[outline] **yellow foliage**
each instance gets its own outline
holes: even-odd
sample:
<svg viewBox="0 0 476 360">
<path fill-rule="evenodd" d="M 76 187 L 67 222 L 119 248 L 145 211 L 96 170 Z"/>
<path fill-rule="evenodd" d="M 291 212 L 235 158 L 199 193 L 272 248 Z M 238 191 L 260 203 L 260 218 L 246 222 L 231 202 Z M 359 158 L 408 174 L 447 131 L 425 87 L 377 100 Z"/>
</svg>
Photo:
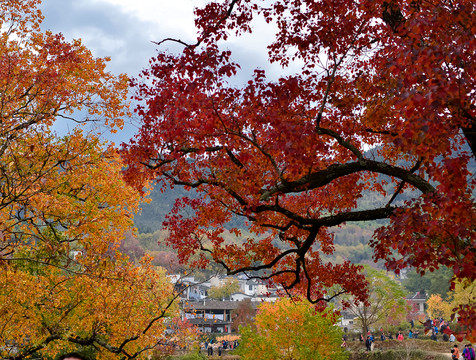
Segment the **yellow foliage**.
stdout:
<svg viewBox="0 0 476 360">
<path fill-rule="evenodd" d="M 451 304 L 452 308 L 455 308 L 461 305 L 465 305 L 470 304 L 474 305 L 476 302 L 476 282 L 472 282 L 468 280 L 461 280 L 455 282 L 455 286 L 454 290 L 449 292 L 448 297 L 452 299 Z"/>
<path fill-rule="evenodd" d="M 299 299 L 295 301 L 284 298 L 272 303 L 265 302 L 260 305 L 253 325 L 241 328 L 242 341 L 238 351 L 243 359 L 295 359 L 300 360 L 317 359 L 344 359 L 349 357 L 340 346 L 343 334 L 341 329 L 334 325 L 338 317 L 330 307 L 322 311 L 317 311 L 315 306 Z"/>
<path fill-rule="evenodd" d="M 427 312 L 430 318 L 434 319 L 442 317 L 442 318 L 447 319 L 451 317 L 452 311 L 452 305 L 442 299 L 440 295 L 434 294 L 428 298 L 427 303 Z"/>
<path fill-rule="evenodd" d="M 212 287 L 209 290 L 207 295 L 211 298 L 222 300 L 220 299 L 225 299 L 229 298 L 232 294 L 236 292 L 240 292 L 240 286 L 237 280 L 235 279 L 226 279 L 224 283 L 218 286 Z"/>
</svg>

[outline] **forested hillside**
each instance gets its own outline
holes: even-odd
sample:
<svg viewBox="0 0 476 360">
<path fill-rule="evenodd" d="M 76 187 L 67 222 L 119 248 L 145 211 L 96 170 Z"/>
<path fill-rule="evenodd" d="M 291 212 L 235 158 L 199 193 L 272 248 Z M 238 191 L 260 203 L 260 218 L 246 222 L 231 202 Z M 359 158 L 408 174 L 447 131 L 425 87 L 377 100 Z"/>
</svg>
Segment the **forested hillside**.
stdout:
<svg viewBox="0 0 476 360">
<path fill-rule="evenodd" d="M 151 201 L 147 203 L 145 202 L 141 204 L 141 212 L 134 217 L 134 222 L 140 234 L 147 233 L 153 233 L 162 228 L 162 223 L 165 219 L 166 214 L 172 210 L 175 200 L 186 195 L 188 193 L 182 188 L 176 187 L 173 189 L 168 189 L 163 192 L 157 188 L 153 189 L 148 197 Z"/>
<path fill-rule="evenodd" d="M 187 194 L 182 188 L 176 188 L 162 193 L 157 189 L 153 190 L 149 197 L 152 201 L 142 204 L 142 212 L 136 216 L 134 220 L 139 232 L 138 237 L 128 236 L 122 243 L 121 250 L 129 254 L 133 260 L 137 260 L 146 253 L 151 255 L 154 259 L 153 264 L 164 267 L 173 273 L 186 270 L 179 263 L 176 253 L 163 243 L 168 233 L 161 228 L 166 215 L 172 208 L 175 200 Z M 372 251 L 368 245 L 368 241 L 372 236 L 375 229 L 383 224 L 383 221 L 368 221 L 370 222 L 351 223 L 339 228 L 334 228 L 335 240 L 335 253 L 326 259 L 337 262 L 348 260 L 356 264 L 369 264 L 376 265 L 372 258 Z M 449 281 L 451 277 L 451 271 L 444 267 L 439 270 L 421 277 L 413 270 L 409 271 L 402 284 L 409 293 L 422 292 L 429 294 L 440 294 L 445 300 L 449 289 Z M 195 278 L 204 278 L 220 268 L 216 267 L 209 271 L 195 272 Z M 369 206 L 368 202 L 374 202 L 378 200 L 367 197 L 361 206 Z M 243 241 L 230 235 L 227 241 Z M 377 264 L 378 268 L 383 268 L 383 264 Z M 244 230 L 245 235 L 249 234 Z M 400 201 L 404 200 L 404 195 Z"/>
<path fill-rule="evenodd" d="M 135 257 L 144 252 L 151 253 L 156 259 L 156 263 L 163 265 L 170 263 L 176 264 L 176 257 L 172 254 L 166 254 L 173 251 L 162 244 L 167 232 L 162 231 L 162 224 L 167 214 L 172 210 L 175 200 L 190 194 L 181 187 L 176 187 L 162 191 L 157 188 L 153 189 L 148 197 L 150 201 L 142 204 L 140 213 L 135 216 L 134 221 L 139 233 L 139 238 L 134 240 L 130 238 L 125 241 L 126 252 Z M 357 264 L 373 264 L 372 251 L 367 244 L 371 238 L 375 229 L 384 224 L 385 220 L 349 223 L 344 226 L 333 229 L 335 236 L 335 252 L 330 259 L 339 263 L 346 259 Z M 386 199 L 377 196 L 371 192 L 366 192 L 361 198 L 359 208 L 366 209 L 379 204 L 385 204 Z M 397 203 L 403 202 L 411 198 L 411 194 L 407 191 L 398 196 Z M 244 229 L 244 220 L 237 219 L 229 225 Z M 472 173 L 476 174 L 476 165 L 473 161 L 470 168 Z M 228 241 L 239 241 L 241 240 L 229 235 Z M 371 149 L 366 155 L 373 154 Z M 160 246 L 156 242 L 161 242 Z"/>
<path fill-rule="evenodd" d="M 163 192 L 157 189 L 150 192 L 150 203 L 143 203 L 141 212 L 135 216 L 134 221 L 139 233 L 138 239 L 133 239 L 129 238 L 125 240 L 124 250 L 134 257 L 145 252 L 152 254 L 156 259 L 157 264 L 165 265 L 170 259 L 161 260 L 157 257 L 165 257 L 165 253 L 172 251 L 162 244 L 158 245 L 157 242 L 163 241 L 166 235 L 162 228 L 162 222 L 165 220 L 166 214 L 170 212 L 176 199 L 186 195 L 186 191 L 179 187 Z M 340 262 L 347 259 L 354 263 L 372 263 L 372 253 L 367 244 L 379 222 L 371 221 L 372 222 L 353 223 L 340 228 L 335 228 L 335 261 Z M 230 235 L 228 241 L 241 241 Z M 377 201 L 377 199 L 366 199 L 366 201 Z M 237 219 L 234 225 L 240 227 Z"/>
</svg>

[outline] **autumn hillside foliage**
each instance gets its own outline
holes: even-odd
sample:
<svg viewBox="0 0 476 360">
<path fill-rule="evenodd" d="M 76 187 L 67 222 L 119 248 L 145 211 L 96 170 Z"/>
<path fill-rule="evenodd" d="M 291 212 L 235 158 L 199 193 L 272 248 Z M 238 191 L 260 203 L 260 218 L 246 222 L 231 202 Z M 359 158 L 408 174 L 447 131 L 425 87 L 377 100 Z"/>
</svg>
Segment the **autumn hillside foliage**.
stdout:
<svg viewBox="0 0 476 360">
<path fill-rule="evenodd" d="M 139 204 L 138 192 L 123 182 L 120 172 L 124 166 L 115 149 L 81 126 L 75 126 L 69 133 L 59 136 L 52 131 L 54 121 L 74 121 L 100 125 L 113 130 L 122 126 L 122 119 L 128 112 L 126 100 L 128 83 L 125 75 L 115 76 L 105 71 L 106 59 L 96 59 L 78 39 L 68 43 L 60 34 L 39 31 L 42 17 L 36 0 L 15 1 L 0 1 L 0 302 L 0 359 L 54 358 L 59 353 L 74 349 L 95 351 L 98 359 L 131 358 L 144 357 L 147 349 L 161 342 L 164 328 L 163 317 L 174 313 L 172 289 L 163 271 L 155 269 L 145 257 L 137 267 L 117 251 L 120 241 L 132 227 L 132 217 Z M 85 119 L 75 118 L 80 110 L 87 114 Z"/>
<path fill-rule="evenodd" d="M 472 282 L 476 275 L 476 205 L 473 197 L 476 179 L 468 169 L 468 163 L 476 158 L 476 105 L 474 96 L 476 84 L 476 3 L 472 0 L 357 0 L 272 0 L 223 0 L 210 2 L 195 11 L 197 39 L 168 39 L 157 42 L 159 51 L 141 77 L 132 81 L 140 105 L 136 109 L 143 122 L 139 134 L 122 150 L 127 166 L 127 181 L 138 189 L 151 180 L 157 181 L 159 187 L 180 186 L 197 191 L 199 196 L 185 197 L 177 201 L 165 224 L 170 231 L 168 243 L 178 250 L 181 261 L 202 267 L 212 260 L 222 265 L 229 274 L 257 270 L 265 272 L 264 278 L 280 284 L 287 290 L 303 293 L 313 302 L 327 300 L 344 292 L 353 294 L 355 301 L 365 301 L 368 294 L 362 268 L 347 262 L 336 264 L 325 261 L 322 257 L 335 251 L 331 229 L 349 222 L 388 219 L 388 225 L 379 227 L 370 243 L 376 260 L 382 260 L 388 269 L 398 273 L 402 268 L 413 267 L 421 274 L 445 266 L 453 270 L 454 280 L 467 278 Z M 268 60 L 286 69 L 276 81 L 260 68 L 256 68 L 251 76 L 243 73 L 227 42 L 244 35 L 251 41 L 255 31 L 274 33 L 268 44 Z M 224 243 L 223 232 L 236 217 L 243 218 L 253 235 L 238 244 Z M 455 309 L 469 330 L 476 329 L 476 308 L 473 303 Z M 181 43 L 184 51 L 176 54 L 165 51 L 169 42 Z M 262 18 L 271 28 L 263 30 L 254 29 L 254 18 Z M 380 197 L 380 202 L 359 202 L 369 192 Z M 406 189 L 412 197 L 401 204 L 396 199 Z M 237 76 L 249 78 L 237 87 Z M 240 228 L 231 230 L 240 237 Z"/>
</svg>

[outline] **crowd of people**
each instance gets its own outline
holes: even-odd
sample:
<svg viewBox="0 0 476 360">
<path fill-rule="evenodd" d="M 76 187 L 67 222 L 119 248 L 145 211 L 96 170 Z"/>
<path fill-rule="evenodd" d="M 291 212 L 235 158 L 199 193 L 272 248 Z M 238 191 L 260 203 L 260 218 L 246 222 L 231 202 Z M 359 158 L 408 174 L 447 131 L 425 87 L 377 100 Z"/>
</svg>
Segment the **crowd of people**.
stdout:
<svg viewBox="0 0 476 360">
<path fill-rule="evenodd" d="M 207 355 L 212 356 L 215 354 L 218 354 L 218 356 L 221 356 L 223 351 L 226 350 L 232 350 L 236 348 L 239 344 L 237 340 L 231 341 L 224 340 L 220 341 L 215 340 L 211 339 L 211 340 L 203 342 L 205 343 L 200 344 L 200 349 L 204 348 L 207 352 Z"/>
<path fill-rule="evenodd" d="M 382 328 L 380 331 L 380 339 L 381 341 L 397 339 L 399 341 L 404 341 L 404 337 L 403 332 L 399 331 L 395 334 L 395 338 L 389 331 L 386 335 Z M 362 334 L 360 334 L 360 341 L 363 342 L 365 341 L 365 344 L 367 351 L 372 351 L 375 339 L 375 338 L 371 331 L 368 331 L 366 339 L 365 340 Z M 419 332 L 417 331 L 409 330 L 408 337 L 409 338 L 418 338 Z"/>
<path fill-rule="evenodd" d="M 431 331 L 431 339 L 436 341 L 438 333 L 442 334 L 442 341 L 456 342 L 456 338 L 454 334 L 449 331 L 450 329 L 448 324 L 443 321 L 443 319 L 437 320 L 429 320 L 424 324 L 426 329 Z M 461 352 L 458 348 L 459 345 L 455 344 L 451 349 L 451 356 L 453 360 L 476 360 L 475 355 L 475 351 L 472 346 L 472 344 L 466 344 Z M 364 343 L 367 351 L 373 351 L 374 347 L 375 338 L 371 331 L 369 330 L 365 339 L 363 334 L 360 334 L 360 341 Z M 386 336 L 384 330 L 380 328 L 380 340 L 382 341 L 394 339 L 393 335 L 389 331 Z M 407 334 L 408 339 L 417 339 L 419 335 L 419 331 L 417 330 L 410 329 Z M 405 337 L 401 331 L 399 331 L 395 334 L 395 340 L 404 341 Z M 343 344 L 345 344 L 344 340 Z"/>
<path fill-rule="evenodd" d="M 208 356 L 216 355 L 221 356 L 224 350 L 234 350 L 240 343 L 236 340 L 232 341 L 222 340 L 219 341 L 211 339 L 200 344 L 200 350 L 206 350 Z M 430 339 L 437 340 L 436 335 L 443 334 L 442 341 L 456 342 L 456 338 L 454 334 L 449 332 L 449 325 L 443 321 L 443 319 L 437 320 L 429 320 L 424 324 L 426 329 L 431 331 Z M 451 356 L 453 360 L 476 360 L 475 355 L 475 351 L 471 344 L 466 344 L 461 352 L 456 343 L 451 349 Z M 359 337 L 360 342 L 365 343 L 366 350 L 370 352 L 374 350 L 374 343 L 376 339 L 371 331 L 368 331 L 366 337 L 361 333 Z M 405 337 L 402 331 L 398 331 L 395 336 L 390 332 L 385 333 L 381 327 L 379 337 L 381 341 L 397 339 L 399 341 L 404 341 Z M 69 353 L 61 356 L 58 360 L 88 360 L 80 354 L 75 353 Z M 407 336 L 408 339 L 417 339 L 419 335 L 419 330 L 409 329 Z M 347 348 L 347 337 L 345 334 L 342 338 L 341 347 Z"/>
</svg>

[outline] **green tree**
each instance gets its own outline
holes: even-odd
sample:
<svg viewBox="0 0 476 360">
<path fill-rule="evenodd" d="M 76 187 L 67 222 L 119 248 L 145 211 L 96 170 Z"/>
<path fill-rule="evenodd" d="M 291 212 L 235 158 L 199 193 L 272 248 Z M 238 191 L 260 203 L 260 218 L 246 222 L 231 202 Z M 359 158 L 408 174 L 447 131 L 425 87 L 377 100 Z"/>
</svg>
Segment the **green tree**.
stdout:
<svg viewBox="0 0 476 360">
<path fill-rule="evenodd" d="M 290 298 L 283 298 L 274 303 L 261 303 L 253 325 L 241 328 L 242 342 L 237 352 L 242 356 L 243 360 L 254 359 L 277 359 L 296 360 L 319 359 L 323 360 L 330 359 L 336 360 L 347 358 L 347 354 L 340 346 L 343 333 L 341 329 L 335 325 L 337 318 L 332 309 L 328 308 L 322 311 L 317 311 L 314 306 L 306 301 L 293 302 Z"/>
<path fill-rule="evenodd" d="M 235 279 L 231 278 L 227 278 L 224 283 L 218 286 L 211 287 L 208 292 L 208 297 L 221 300 L 221 299 L 225 299 L 229 298 L 231 294 L 235 293 L 240 291 L 240 287 L 238 281 Z"/>
<path fill-rule="evenodd" d="M 439 294 L 444 300 L 448 299 L 447 295 L 449 291 L 452 274 L 452 271 L 446 267 L 442 267 L 434 271 L 426 273 L 422 276 L 413 269 L 407 272 L 407 277 L 401 282 L 405 289 L 412 293 L 417 292 L 424 293 L 430 295 L 435 294 Z"/>
<path fill-rule="evenodd" d="M 368 303 L 352 303 L 349 310 L 356 318 L 358 323 L 362 328 L 364 334 L 373 326 L 379 328 L 390 324 L 394 325 L 398 325 L 404 321 L 407 310 L 407 305 L 405 299 L 405 291 L 399 283 L 388 276 L 385 271 L 379 270 L 366 266 L 365 271 L 366 277 L 369 283 L 370 293 Z"/>
</svg>

